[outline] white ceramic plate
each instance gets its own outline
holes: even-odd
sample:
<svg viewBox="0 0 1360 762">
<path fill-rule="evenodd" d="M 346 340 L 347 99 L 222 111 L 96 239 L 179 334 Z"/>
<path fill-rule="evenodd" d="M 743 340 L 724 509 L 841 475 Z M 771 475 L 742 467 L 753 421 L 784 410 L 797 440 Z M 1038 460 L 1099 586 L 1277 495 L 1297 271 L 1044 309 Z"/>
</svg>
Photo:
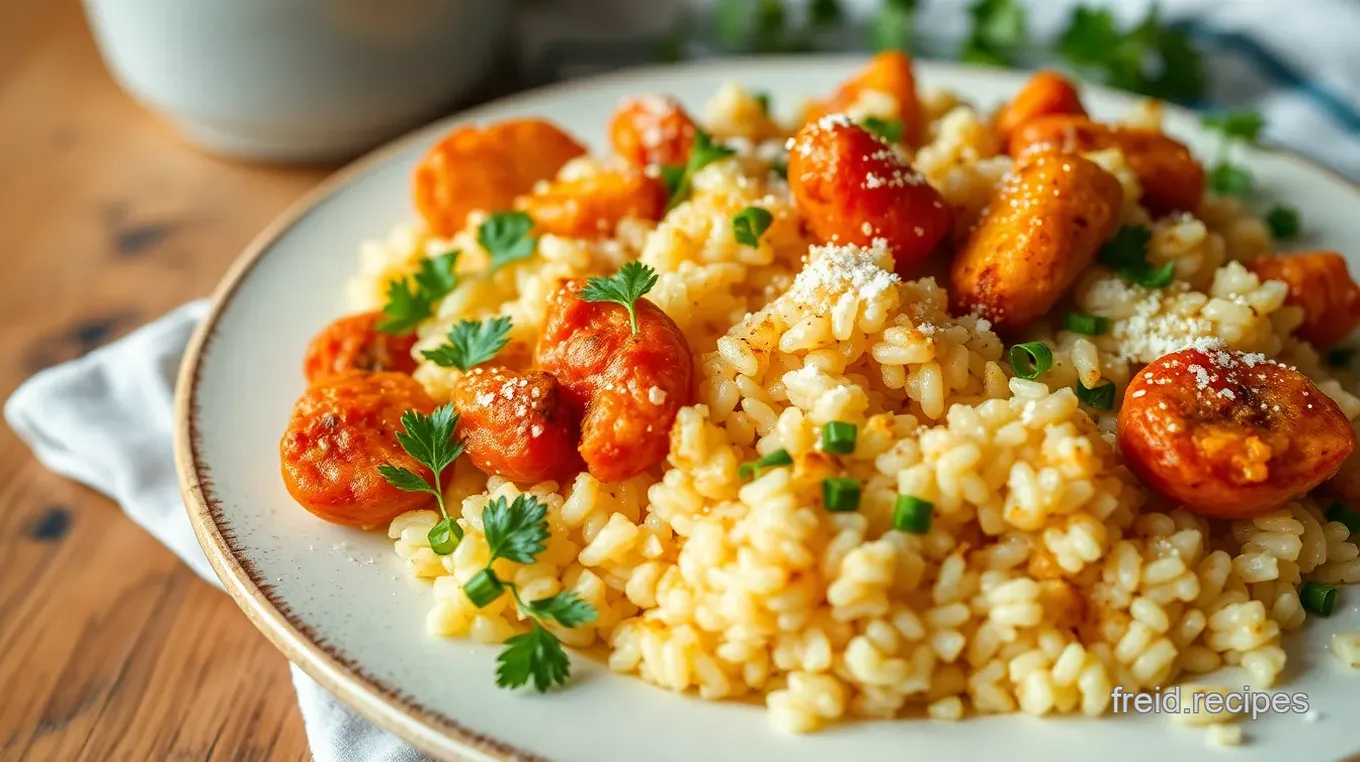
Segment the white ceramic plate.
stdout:
<svg viewBox="0 0 1360 762">
<path fill-rule="evenodd" d="M 642 70 L 553 87 L 481 107 L 417 132 L 356 164 L 284 216 L 243 255 L 219 288 L 215 305 L 186 355 L 178 399 L 177 456 L 189 509 L 203 546 L 230 593 L 259 626 L 295 663 L 369 718 L 442 758 L 488 760 L 548 759 L 564 762 L 706 762 L 949 759 L 1139 762 L 1152 758 L 1196 758 L 1206 752 L 1203 732 L 1174 726 L 1162 715 L 1046 720 L 1015 716 L 978 718 L 959 724 L 926 721 L 852 722 L 809 737 L 784 736 L 771 729 L 760 706 L 707 702 L 661 690 L 577 656 L 573 683 L 547 696 L 497 689 L 493 679 L 495 647 L 426 635 L 424 622 L 431 595 L 429 584 L 405 576 L 385 534 L 346 529 L 317 520 L 292 502 L 279 476 L 278 441 L 296 398 L 304 389 L 299 366 L 309 337 L 343 311 L 344 283 L 356 266 L 359 241 L 384 234 L 397 222 L 415 218 L 409 199 L 409 172 L 428 146 L 456 123 L 544 114 L 598 149 L 604 145 L 604 121 L 620 97 L 645 91 L 672 92 L 696 112 L 719 85 L 734 79 L 772 93 L 775 105 L 792 108 L 807 95 L 827 92 L 863 59 L 804 57 L 716 62 Z M 1307 692 L 1315 715 L 1267 715 L 1244 724 L 1251 743 L 1231 753 L 1234 759 L 1330 762 L 1360 749 L 1353 718 L 1360 705 L 1360 675 L 1344 667 L 1328 652 L 1331 632 L 1360 628 L 1357 592 L 1344 589 L 1336 615 L 1288 638 L 1289 665 L 1283 690 Z M 1252 151 L 1242 156 L 1266 192 L 1301 209 L 1307 233 L 1299 247 L 1331 246 L 1360 256 L 1360 190 L 1342 179 L 1289 155 Z M 924 86 L 948 86 L 988 109 L 1016 92 L 1025 74 L 922 63 L 917 76 Z M 1167 127 L 1206 156 L 1214 144 L 1189 114 L 1171 111 Z M 1134 103 L 1126 96 L 1087 87 L 1083 98 L 1096 115 L 1118 115 Z"/>
</svg>

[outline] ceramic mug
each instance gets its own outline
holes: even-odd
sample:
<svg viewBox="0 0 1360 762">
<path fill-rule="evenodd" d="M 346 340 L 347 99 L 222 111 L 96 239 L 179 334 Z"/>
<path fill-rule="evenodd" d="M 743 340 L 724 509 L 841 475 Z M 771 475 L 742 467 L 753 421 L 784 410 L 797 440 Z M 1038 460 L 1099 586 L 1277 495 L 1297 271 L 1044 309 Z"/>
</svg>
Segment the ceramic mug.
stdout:
<svg viewBox="0 0 1360 762">
<path fill-rule="evenodd" d="M 107 66 L 123 88 L 148 107 L 165 115 L 194 143 L 208 150 L 245 158 L 282 161 L 315 161 L 349 157 L 444 111 L 488 73 L 506 36 L 512 2 L 505 0 L 84 0 L 86 13 Z"/>
</svg>

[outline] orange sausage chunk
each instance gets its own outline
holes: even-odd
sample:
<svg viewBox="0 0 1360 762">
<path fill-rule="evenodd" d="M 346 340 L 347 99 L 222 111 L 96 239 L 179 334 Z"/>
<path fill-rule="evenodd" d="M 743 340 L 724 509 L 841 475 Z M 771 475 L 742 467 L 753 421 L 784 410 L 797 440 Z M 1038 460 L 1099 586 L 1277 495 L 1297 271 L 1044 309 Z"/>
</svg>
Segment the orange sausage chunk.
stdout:
<svg viewBox="0 0 1360 762">
<path fill-rule="evenodd" d="M 537 181 L 553 177 L 566 162 L 586 153 L 586 149 L 562 130 L 549 122 L 536 119 L 516 119 L 481 127 L 467 126 L 456 128 L 431 149 L 416 168 L 413 178 L 415 204 L 430 230 L 437 235 L 447 237 L 464 228 L 468 213 L 475 210 L 494 212 L 508 209 L 516 196 L 529 192 Z"/>
<path fill-rule="evenodd" d="M 414 333 L 395 335 L 378 331 L 376 326 L 385 317 L 381 311 L 374 311 L 341 318 L 331 323 L 315 336 L 308 346 L 304 359 L 304 376 L 310 384 L 330 376 L 352 370 L 375 371 L 391 371 L 410 374 L 417 366 L 412 351 L 416 338 Z"/>
<path fill-rule="evenodd" d="M 582 423 L 579 450 L 590 473 L 604 483 L 628 479 L 662 462 L 669 450 L 669 431 L 680 408 L 693 402 L 693 366 L 689 347 L 677 324 L 658 307 L 645 299 L 636 301 L 638 332 L 634 336 L 626 309 L 618 304 L 586 302 L 578 294 L 586 285 L 584 278 L 567 282 L 551 295 L 538 351 L 539 366 L 556 377 L 569 404 L 580 413 Z"/>
<path fill-rule="evenodd" d="M 1009 145 L 1010 154 L 1016 158 L 1028 151 L 1039 149 L 1081 153 L 1111 148 L 1120 148 L 1129 167 L 1136 175 L 1143 189 L 1142 203 L 1156 216 L 1178 211 L 1193 211 L 1199 207 L 1205 190 L 1205 172 L 1187 146 L 1158 131 L 1108 125 L 1092 121 L 1082 116 L 1054 115 L 1027 121 L 1013 132 Z"/>
<path fill-rule="evenodd" d="M 828 99 L 811 104 L 805 115 L 805 121 L 814 122 L 829 114 L 843 113 L 860 103 L 870 93 L 889 96 L 896 102 L 896 110 L 892 117 L 900 120 L 903 126 L 902 139 L 908 145 L 915 147 L 921 144 L 924 133 L 923 118 L 910 57 L 899 51 L 887 51 L 874 56 L 867 65 L 848 80 L 842 83 Z"/>
<path fill-rule="evenodd" d="M 464 441 L 466 453 L 480 470 L 518 482 L 531 484 L 548 480 L 567 480 L 580 469 L 580 461 L 575 450 L 577 434 L 574 418 L 562 399 L 557 381 L 551 374 L 537 371 L 522 374 L 502 367 L 475 367 L 460 381 L 454 391 L 452 402 L 460 414 L 458 436 Z"/>
<path fill-rule="evenodd" d="M 1188 348 L 1167 355 L 1145 367 L 1129 384 L 1118 418 L 1117 433 L 1119 447 L 1130 470 L 1159 495 L 1195 513 L 1209 517 L 1249 519 L 1269 512 L 1334 476 L 1357 442 L 1353 429 L 1337 405 L 1302 374 L 1257 355 L 1246 355 L 1238 351 Z"/>
<path fill-rule="evenodd" d="M 1285 283 L 1289 290 L 1287 303 L 1302 308 L 1305 320 L 1296 333 L 1303 339 L 1319 347 L 1328 347 L 1347 337 L 1360 323 L 1360 289 L 1349 274 L 1345 259 L 1336 252 L 1320 251 L 1257 259 L 1247 266 L 1263 280 L 1276 280 Z"/>
<path fill-rule="evenodd" d="M 1003 145 L 1009 141 L 1012 134 L 1021 126 L 1040 117 L 1055 115 L 1073 115 L 1084 116 L 1085 112 L 1078 93 L 1069 80 L 1055 71 L 1038 71 L 1016 95 L 1013 100 L 1000 109 L 994 118 L 993 126 Z"/>
<path fill-rule="evenodd" d="M 1117 179 L 1089 160 L 1072 154 L 1027 154 L 992 197 L 987 212 L 953 260 L 949 292 L 958 313 L 977 312 L 1004 330 L 1017 330 L 1050 311 L 1117 228 L 1124 194 Z"/>
<path fill-rule="evenodd" d="M 637 167 L 683 165 L 687 162 L 695 133 L 695 123 L 676 100 L 667 96 L 651 94 L 622 100 L 607 126 L 611 144 L 618 155 Z"/>
<path fill-rule="evenodd" d="M 282 474 L 286 487 L 295 500 L 314 515 L 334 523 L 369 528 L 384 525 L 401 513 L 418 508 L 433 498 L 428 494 L 401 491 L 385 481 L 377 466 L 387 463 L 419 473 L 429 480 L 432 474 L 404 451 L 395 437 L 403 411 L 411 409 L 428 414 L 436 407 L 419 383 L 403 373 L 351 371 L 323 379 L 311 387 L 295 404 L 293 415 L 280 443 Z"/>
<path fill-rule="evenodd" d="M 659 220 L 663 215 L 667 199 L 667 190 L 662 182 L 637 170 L 617 172 L 604 172 L 569 180 L 555 180 L 536 189 L 533 194 L 516 198 L 515 208 L 530 214 L 538 233 L 592 240 L 610 237 L 621 220 L 628 218 Z"/>
<path fill-rule="evenodd" d="M 952 229 L 955 214 L 937 191 L 908 163 L 898 147 L 887 144 L 841 115 L 831 115 L 800 128 L 789 153 L 788 174 L 790 187 L 807 226 L 819 242 L 867 246 L 877 239 L 883 239 L 892 248 L 898 273 L 910 276 Z"/>
</svg>

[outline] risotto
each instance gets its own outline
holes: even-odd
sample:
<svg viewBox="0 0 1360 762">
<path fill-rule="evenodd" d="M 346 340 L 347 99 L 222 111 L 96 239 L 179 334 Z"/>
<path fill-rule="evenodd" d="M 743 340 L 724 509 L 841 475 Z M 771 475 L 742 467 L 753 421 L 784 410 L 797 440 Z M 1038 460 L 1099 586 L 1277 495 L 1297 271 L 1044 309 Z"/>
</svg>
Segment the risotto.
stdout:
<svg viewBox="0 0 1360 762">
<path fill-rule="evenodd" d="M 416 384 L 357 394 L 369 417 L 453 403 L 465 452 L 433 478 L 441 497 L 374 482 L 373 464 L 401 455 L 387 429 L 328 449 L 326 437 L 352 423 L 327 405 L 310 437 L 284 436 L 284 475 L 298 501 L 331 521 L 386 528 L 410 574 L 430 581 L 429 632 L 494 644 L 541 629 L 570 648 L 595 649 L 614 671 L 709 700 L 759 700 L 777 728 L 800 733 L 860 717 L 952 720 L 992 713 L 1104 715 L 1115 686 L 1139 692 L 1238 665 L 1256 687 L 1274 686 L 1287 662 L 1280 637 L 1331 609 L 1335 586 L 1360 581 L 1352 427 L 1360 412 L 1353 376 L 1320 357 L 1360 319 L 1349 276 L 1300 287 L 1326 253 L 1278 257 L 1268 228 L 1234 200 L 1206 194 L 1199 164 L 1161 131 L 1155 104 L 1117 124 L 1085 120 L 1075 90 L 1032 114 L 1032 91 L 993 116 L 949 93 L 918 92 L 904 57 L 885 55 L 790 126 L 773 121 L 761 99 L 734 83 L 718 90 L 697 118 L 659 95 L 626 101 L 610 123 L 611 155 L 591 156 L 544 122 L 461 129 L 430 153 L 414 180 L 422 222 L 363 245 L 348 300 L 367 320 L 356 333 L 322 335 L 309 351 L 308 374 L 409 374 Z M 524 495 L 542 505 L 546 530 L 537 553 L 506 555 L 483 513 Z M 625 343 L 600 346 L 588 320 L 563 317 L 569 309 L 611 311 Z M 568 622 L 526 605 L 567 591 L 594 614 Z M 593 299 L 603 285 L 628 290 L 627 272 L 655 276 L 642 298 Z M 670 342 L 648 361 L 628 347 L 644 338 Z M 588 351 L 605 355 L 591 372 L 566 369 Z M 1356 635 L 1339 636 L 1337 653 L 1355 664 Z M 492 171 L 455 163 L 469 145 Z M 334 453 L 372 452 L 335 469 Z M 1049 74 L 1033 87 L 1071 87 Z M 1320 339 L 1317 326 L 1346 329 Z"/>
</svg>

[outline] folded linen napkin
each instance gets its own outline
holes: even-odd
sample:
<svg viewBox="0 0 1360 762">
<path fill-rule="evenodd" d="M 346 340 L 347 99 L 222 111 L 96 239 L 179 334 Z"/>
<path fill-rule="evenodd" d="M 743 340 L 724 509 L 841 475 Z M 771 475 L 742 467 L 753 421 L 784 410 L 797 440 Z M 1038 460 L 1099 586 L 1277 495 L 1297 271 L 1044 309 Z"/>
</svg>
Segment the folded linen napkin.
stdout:
<svg viewBox="0 0 1360 762">
<path fill-rule="evenodd" d="M 177 363 L 207 303 L 197 301 L 184 306 L 119 341 L 86 356 L 39 373 L 14 392 L 3 409 L 8 423 L 47 467 L 99 490 L 120 504 L 128 516 L 179 555 L 195 572 L 214 585 L 219 584 L 198 547 L 181 502 L 172 455 L 172 397 Z M 1270 0 L 1162 0 L 1163 17 L 1189 31 L 1206 50 L 1212 85 L 1207 108 L 1246 106 L 1262 110 L 1269 122 L 1265 137 L 1319 159 L 1353 178 L 1360 179 L 1360 49 L 1352 44 L 1350 31 L 1360 28 L 1360 5 L 1348 0 L 1294 0 L 1286 11 Z M 648 62 L 682 6 L 711 4 L 712 0 L 664 0 L 643 4 L 630 0 L 560 0 L 526 5 L 517 30 L 527 69 L 543 81 Z M 319 762 L 415 762 L 426 757 L 390 734 L 367 723 L 294 667 L 293 677 L 313 754 Z M 934 0 L 923 5 L 917 28 L 932 30 L 931 51 L 950 51 L 965 31 L 968 0 Z M 1045 39 L 1057 34 L 1074 2 L 1070 0 L 1026 2 L 1034 35 Z M 1150 0 L 1136 0 L 1119 5 L 1120 17 L 1141 16 Z M 852 15 L 869 13 L 880 0 L 844 0 Z M 689 53 L 705 53 L 702 39 L 685 43 Z"/>
</svg>

